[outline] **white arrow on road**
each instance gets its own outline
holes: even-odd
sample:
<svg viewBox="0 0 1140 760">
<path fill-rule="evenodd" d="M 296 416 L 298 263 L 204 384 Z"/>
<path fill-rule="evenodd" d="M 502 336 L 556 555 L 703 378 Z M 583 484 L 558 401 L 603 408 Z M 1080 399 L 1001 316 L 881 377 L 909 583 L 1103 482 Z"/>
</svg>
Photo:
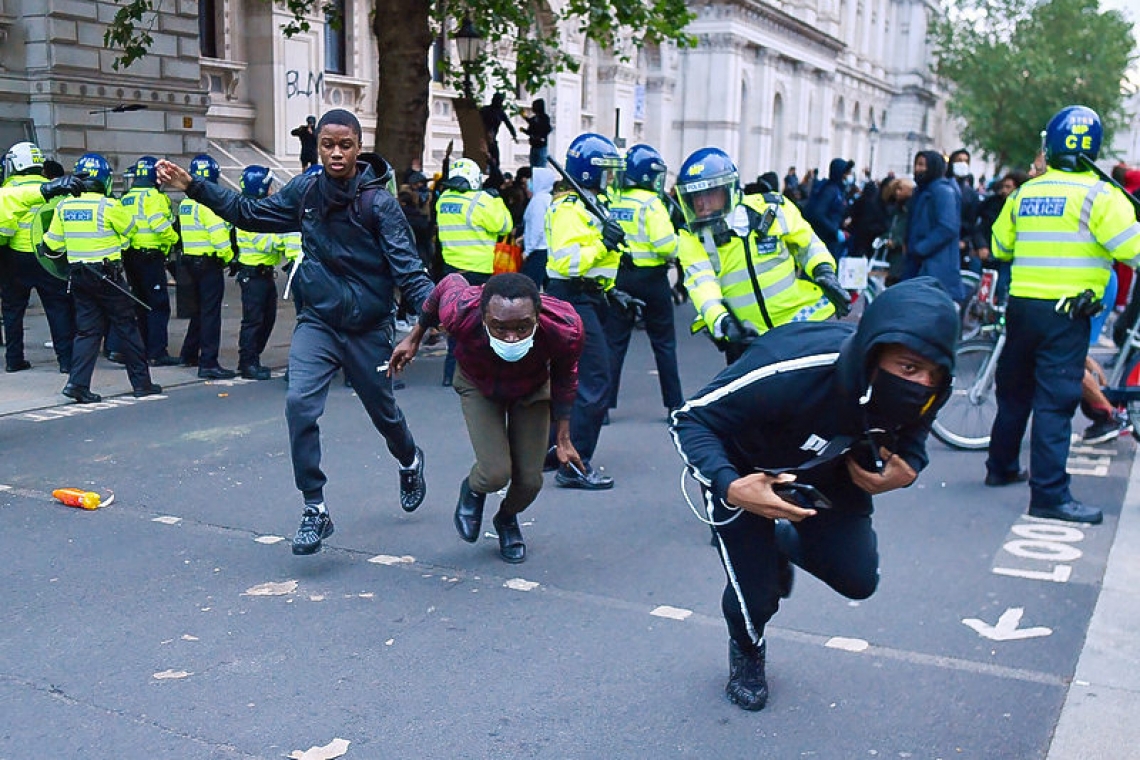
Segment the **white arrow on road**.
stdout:
<svg viewBox="0 0 1140 760">
<path fill-rule="evenodd" d="M 986 638 L 997 641 L 1006 641 L 1026 639 L 1047 636 L 1052 634 L 1052 629 L 1045 627 L 1034 627 L 1019 629 L 1018 626 L 1024 613 L 1024 608 L 1009 608 L 1000 616 L 996 625 L 991 625 L 979 619 L 974 618 L 963 619 L 962 623 L 973 629 L 980 635 Z"/>
</svg>

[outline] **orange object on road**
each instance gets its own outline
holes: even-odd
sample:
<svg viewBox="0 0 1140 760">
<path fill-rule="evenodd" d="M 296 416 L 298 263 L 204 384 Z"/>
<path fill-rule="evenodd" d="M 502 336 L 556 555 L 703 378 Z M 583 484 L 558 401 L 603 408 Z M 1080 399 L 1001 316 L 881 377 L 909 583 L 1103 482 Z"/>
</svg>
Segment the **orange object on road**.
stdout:
<svg viewBox="0 0 1140 760">
<path fill-rule="evenodd" d="M 101 505 L 101 498 L 98 493 L 76 488 L 61 488 L 53 491 L 52 495 L 63 503 L 69 506 L 90 510 L 95 510 Z"/>
</svg>

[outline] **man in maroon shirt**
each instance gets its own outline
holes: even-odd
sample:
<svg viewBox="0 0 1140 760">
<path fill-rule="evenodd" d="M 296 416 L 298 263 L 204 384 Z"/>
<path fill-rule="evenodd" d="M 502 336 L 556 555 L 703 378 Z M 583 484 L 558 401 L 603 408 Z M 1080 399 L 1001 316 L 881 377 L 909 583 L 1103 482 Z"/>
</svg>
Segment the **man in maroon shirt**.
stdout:
<svg viewBox="0 0 1140 760">
<path fill-rule="evenodd" d="M 454 340 L 458 368 L 452 384 L 459 397 L 476 460 L 461 488 L 454 521 L 461 538 L 472 543 L 478 540 L 486 495 L 511 484 L 493 521 L 500 542 L 500 554 L 506 562 L 519 563 L 525 560 L 525 546 L 516 517 L 534 501 L 543 484 L 543 469 L 551 418 L 556 424 L 556 453 L 560 462 L 584 472 L 584 466 L 570 438 L 570 415 L 578 388 L 577 364 L 584 342 L 583 324 L 571 304 L 540 294 L 532 279 L 517 273 L 494 274 L 483 286 L 471 286 L 460 274 L 451 274 L 440 281 L 423 305 L 420 319 L 410 334 L 394 348 L 388 372 L 399 373 L 412 361 L 427 331 L 440 325 Z"/>
</svg>

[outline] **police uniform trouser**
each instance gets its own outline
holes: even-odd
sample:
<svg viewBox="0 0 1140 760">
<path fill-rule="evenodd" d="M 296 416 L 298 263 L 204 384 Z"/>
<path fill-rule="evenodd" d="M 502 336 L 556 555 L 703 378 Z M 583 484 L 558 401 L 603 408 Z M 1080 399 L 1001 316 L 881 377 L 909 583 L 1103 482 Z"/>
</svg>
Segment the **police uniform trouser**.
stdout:
<svg viewBox="0 0 1140 760">
<path fill-rule="evenodd" d="M 476 273 L 458 269 L 444 262 L 443 267 L 444 276 L 456 273 L 462 275 L 469 285 L 483 285 L 490 279 L 491 275 L 483 273 Z M 448 335 L 447 342 L 447 352 L 444 363 L 444 384 L 450 384 L 453 380 L 456 364 L 454 353 L 455 340 Z"/>
<path fill-rule="evenodd" d="M 210 256 L 191 256 L 183 255 L 182 261 L 197 299 L 197 308 L 191 316 L 181 351 L 181 358 L 184 363 L 197 363 L 200 368 L 217 368 L 221 333 L 221 311 L 225 285 L 224 264 L 219 258 Z"/>
<path fill-rule="evenodd" d="M 858 488 L 844 474 L 828 484 L 815 483 L 831 500 L 835 506 L 797 523 L 771 520 L 746 511 L 736 512 L 718 502 L 710 507 L 710 494 L 704 490 L 706 513 L 719 523 L 739 513 L 732 522 L 715 527 L 718 549 L 728 579 L 722 597 L 722 608 L 731 638 L 747 649 L 749 644 L 758 644 L 764 633 L 764 627 L 777 610 L 780 597 L 779 578 L 779 558 L 781 554 L 847 598 L 864 600 L 874 593 L 878 582 L 877 538 L 872 526 L 872 505 L 870 496 Z"/>
<path fill-rule="evenodd" d="M 645 302 L 643 312 L 645 327 L 653 352 L 660 386 L 663 405 L 668 409 L 679 407 L 683 401 L 676 354 L 676 340 L 672 294 L 665 266 L 639 267 L 630 265 L 621 267 L 616 280 L 616 287 Z M 612 310 L 605 326 L 607 338 L 610 347 L 612 380 L 608 406 L 616 409 L 622 369 L 634 326 L 634 319 L 621 310 Z"/>
<path fill-rule="evenodd" d="M 380 328 L 350 333 L 335 330 L 303 311 L 294 331 L 289 356 L 286 414 L 296 486 L 303 494 L 306 503 L 323 502 L 323 487 L 328 480 L 320 467 L 321 453 L 318 421 L 323 413 L 331 379 L 338 369 L 343 368 L 347 379 L 377 429 L 384 438 L 391 454 L 403 465 L 410 465 L 415 459 L 415 443 L 405 419 L 394 398 L 391 377 L 376 368 L 389 361 L 392 351 L 393 327 L 389 323 Z"/>
<path fill-rule="evenodd" d="M 610 352 L 605 333 L 605 324 L 610 312 L 604 293 L 599 289 L 572 280 L 550 279 L 547 289 L 549 294 L 571 304 L 583 322 L 584 334 L 584 346 L 578 364 L 579 384 L 571 415 L 570 433 L 573 444 L 582 459 L 588 463 L 594 454 L 611 393 L 610 387 L 612 379 L 610 364 Z"/>
<path fill-rule="evenodd" d="M 70 286 L 76 312 L 76 330 L 69 382 L 74 385 L 89 387 L 103 337 L 108 328 L 116 336 L 132 387 L 138 391 L 150 384 L 149 370 L 145 360 L 134 311 L 134 304 L 127 295 L 102 277 L 112 280 L 125 290 L 127 285 L 119 266 L 98 264 L 76 264 L 71 267 Z"/>
<path fill-rule="evenodd" d="M 260 266 L 242 266 L 237 276 L 242 295 L 242 317 L 239 335 L 239 369 L 258 366 L 263 352 L 275 324 L 277 304 L 277 293 L 272 266 L 262 265 Z"/>
<path fill-rule="evenodd" d="M 1070 501 L 1069 476 L 1066 471 L 1071 432 L 1071 420 L 1079 403 L 1090 331 L 1089 317 L 1072 318 L 1055 312 L 1055 301 L 1010 296 L 1006 313 L 1007 341 L 998 362 L 995 379 L 998 409 L 992 430 L 987 470 L 997 476 L 1009 476 L 1018 473 L 1019 451 L 1031 412 L 1033 417 L 1030 447 L 1030 468 L 1031 507 L 1046 508 Z"/>
<path fill-rule="evenodd" d="M 70 370 L 74 332 L 74 308 L 65 281 L 51 275 L 41 267 L 32 253 L 13 251 L 4 246 L 2 255 L 7 259 L 7 275 L 0 283 L 4 335 L 7 339 L 6 350 L 6 365 L 11 367 L 25 360 L 24 318 L 32 290 L 36 291 L 45 312 L 54 349 L 61 370 Z"/>
<path fill-rule="evenodd" d="M 168 355 L 168 328 L 171 311 L 164 252 L 154 249 L 129 249 L 123 252 L 123 264 L 127 280 L 136 296 L 150 307 L 149 311 L 136 305 L 136 313 L 147 359 L 155 359 Z"/>
</svg>

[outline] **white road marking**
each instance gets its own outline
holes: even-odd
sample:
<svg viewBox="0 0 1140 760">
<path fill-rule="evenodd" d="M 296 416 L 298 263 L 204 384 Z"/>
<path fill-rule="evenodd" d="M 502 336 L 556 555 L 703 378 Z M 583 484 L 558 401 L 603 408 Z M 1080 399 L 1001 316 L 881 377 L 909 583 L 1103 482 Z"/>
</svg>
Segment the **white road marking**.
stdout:
<svg viewBox="0 0 1140 760">
<path fill-rule="evenodd" d="M 152 519 L 153 522 L 169 525 L 175 525 L 181 522 L 182 518 L 174 516 L 163 515 Z"/>
<path fill-rule="evenodd" d="M 977 618 L 962 619 L 962 623 L 974 630 L 982 637 L 997 641 L 1011 641 L 1048 636 L 1052 634 L 1052 629 L 1045 627 L 1018 628 L 1024 613 L 1024 608 L 1008 608 L 999 618 L 995 625 L 991 625 Z"/>
<path fill-rule="evenodd" d="M 283 537 L 272 535 L 263 535 L 255 538 L 255 542 L 267 545 L 272 545 L 285 540 Z"/>
<path fill-rule="evenodd" d="M 385 555 L 381 554 L 366 560 L 370 563 L 385 565 L 390 566 L 400 564 L 410 564 L 415 562 L 415 558 L 409 555 L 399 556 Z"/>
<path fill-rule="evenodd" d="M 242 595 L 251 596 L 280 596 L 289 594 L 297 589 L 298 583 L 295 579 L 281 582 L 268 582 L 254 586 L 246 590 Z"/>
<path fill-rule="evenodd" d="M 503 585 L 504 587 L 520 591 L 530 591 L 540 586 L 540 584 L 536 582 L 530 581 L 520 578 L 513 578 L 506 581 Z"/>
<path fill-rule="evenodd" d="M 859 653 L 868 649 L 870 645 L 866 640 L 855 638 L 840 637 L 836 636 L 829 639 L 825 642 L 824 646 L 830 648 Z"/>
<path fill-rule="evenodd" d="M 168 680 L 183 679 L 193 674 L 193 673 L 181 670 L 168 669 L 164 671 L 154 673 L 152 677 L 156 680 Z"/>
<path fill-rule="evenodd" d="M 664 605 L 660 605 L 649 612 L 651 615 L 680 621 L 688 618 L 693 614 L 691 610 Z"/>
</svg>

